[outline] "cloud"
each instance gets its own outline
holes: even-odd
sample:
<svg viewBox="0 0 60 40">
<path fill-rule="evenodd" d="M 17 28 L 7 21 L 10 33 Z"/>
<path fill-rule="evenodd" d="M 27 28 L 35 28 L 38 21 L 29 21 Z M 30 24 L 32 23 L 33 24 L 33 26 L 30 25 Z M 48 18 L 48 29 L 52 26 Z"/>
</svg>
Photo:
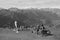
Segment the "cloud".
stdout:
<svg viewBox="0 0 60 40">
<path fill-rule="evenodd" d="M 45 7 L 60 7 L 60 0 L 0 0 L 0 7 L 6 8 L 13 7 L 23 8 L 30 7 L 34 7 L 38 8 Z"/>
</svg>

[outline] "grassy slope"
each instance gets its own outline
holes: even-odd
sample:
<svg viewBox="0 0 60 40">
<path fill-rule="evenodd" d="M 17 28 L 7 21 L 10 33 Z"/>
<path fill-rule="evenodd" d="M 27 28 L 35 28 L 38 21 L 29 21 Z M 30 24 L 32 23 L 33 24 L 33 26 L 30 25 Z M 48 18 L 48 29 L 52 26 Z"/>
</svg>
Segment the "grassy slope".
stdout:
<svg viewBox="0 0 60 40">
<path fill-rule="evenodd" d="M 28 31 L 21 32 L 21 31 L 17 34 L 14 32 L 10 30 L 4 29 L 3 30 L 0 34 L 0 40 L 18 40 L 16 39 L 21 40 L 54 40 L 55 37 L 50 37 L 42 38 L 41 36 L 39 37 L 35 34 L 30 33 L 32 32 L 26 32 Z M 0 30 L 1 30 L 1 29 L 0 28 Z"/>
</svg>

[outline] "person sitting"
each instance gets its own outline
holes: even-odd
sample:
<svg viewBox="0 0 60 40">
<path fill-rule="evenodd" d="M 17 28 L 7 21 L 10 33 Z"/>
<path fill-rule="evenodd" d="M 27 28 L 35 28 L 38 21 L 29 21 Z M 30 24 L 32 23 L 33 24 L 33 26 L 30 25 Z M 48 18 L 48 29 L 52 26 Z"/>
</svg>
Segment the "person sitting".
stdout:
<svg viewBox="0 0 60 40">
<path fill-rule="evenodd" d="M 53 34 L 52 35 L 50 30 L 43 29 L 41 32 L 42 36 L 52 36 Z"/>
<path fill-rule="evenodd" d="M 41 31 L 46 28 L 44 26 L 43 24 L 41 25 L 39 25 L 37 29 L 37 34 L 41 34 Z"/>
</svg>

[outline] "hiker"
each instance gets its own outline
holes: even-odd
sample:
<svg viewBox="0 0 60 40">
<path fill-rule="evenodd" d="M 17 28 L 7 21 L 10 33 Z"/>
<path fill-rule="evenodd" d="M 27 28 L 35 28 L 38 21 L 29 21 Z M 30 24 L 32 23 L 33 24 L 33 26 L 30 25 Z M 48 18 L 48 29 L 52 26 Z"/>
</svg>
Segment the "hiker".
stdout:
<svg viewBox="0 0 60 40">
<path fill-rule="evenodd" d="M 14 21 L 15 26 L 16 30 L 15 28 L 16 33 L 18 33 L 17 22 L 16 20 L 15 23 Z"/>
<path fill-rule="evenodd" d="M 37 27 L 33 27 L 32 29 L 31 27 L 32 33 L 35 33 L 35 28 Z"/>
<path fill-rule="evenodd" d="M 17 28 L 17 21 L 14 22 L 16 23 L 14 23 L 16 28 Z"/>
<path fill-rule="evenodd" d="M 50 30 L 43 30 L 41 31 L 42 37 L 45 36 L 52 36 L 53 34 L 52 35 Z"/>
<path fill-rule="evenodd" d="M 43 29 L 43 26 L 41 25 L 37 25 L 37 33 L 38 31 Z"/>
<path fill-rule="evenodd" d="M 20 26 L 18 31 L 21 31 L 22 30 L 22 26 Z"/>
<path fill-rule="evenodd" d="M 33 27 L 33 29 L 32 33 L 34 33 L 38 34 L 38 33 L 40 29 L 40 25 L 36 25 L 38 26 Z"/>
<path fill-rule="evenodd" d="M 40 32 L 45 28 L 42 26 L 44 24 L 40 25 L 38 25 L 37 28 L 37 35 L 41 33 Z"/>
</svg>

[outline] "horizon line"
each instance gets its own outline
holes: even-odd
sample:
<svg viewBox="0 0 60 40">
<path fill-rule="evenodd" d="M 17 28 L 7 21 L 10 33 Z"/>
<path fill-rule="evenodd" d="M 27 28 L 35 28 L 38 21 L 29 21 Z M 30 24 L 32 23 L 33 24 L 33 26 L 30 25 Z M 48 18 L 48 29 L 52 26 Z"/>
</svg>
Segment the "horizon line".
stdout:
<svg viewBox="0 0 60 40">
<path fill-rule="evenodd" d="M 51 8 L 55 8 L 60 9 L 59 7 L 39 7 L 41 8 L 33 7 L 26 7 L 22 8 L 14 7 L 6 8 L 0 7 L 0 9 L 8 9 L 12 8 L 23 9 L 38 9 L 49 8 L 50 9 Z"/>
</svg>

